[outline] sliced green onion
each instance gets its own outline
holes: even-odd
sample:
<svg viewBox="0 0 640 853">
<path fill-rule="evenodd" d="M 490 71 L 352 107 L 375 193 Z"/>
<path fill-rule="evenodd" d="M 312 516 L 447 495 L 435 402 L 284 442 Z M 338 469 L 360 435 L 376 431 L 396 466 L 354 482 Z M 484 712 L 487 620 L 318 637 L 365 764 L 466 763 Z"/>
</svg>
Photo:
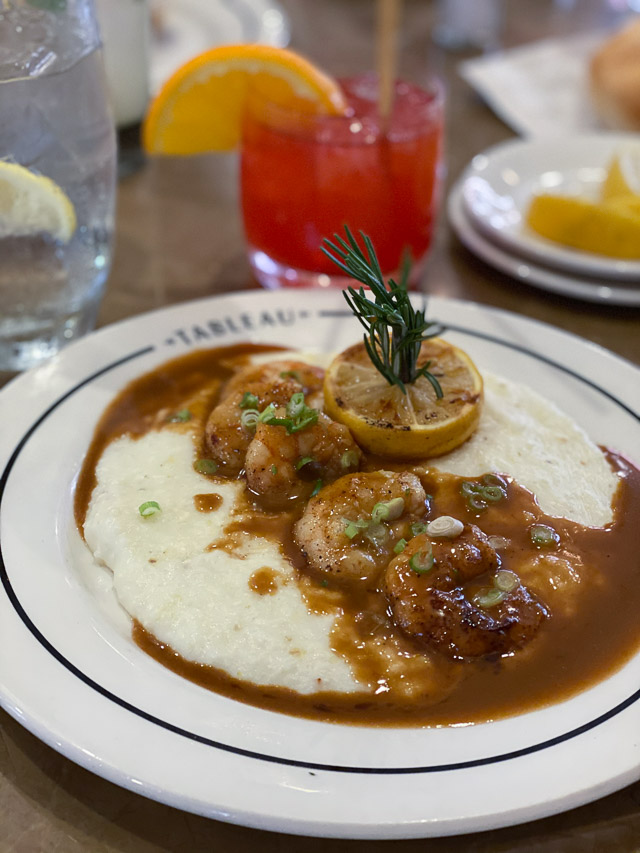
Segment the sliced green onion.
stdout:
<svg viewBox="0 0 640 853">
<path fill-rule="evenodd" d="M 372 522 L 377 523 L 383 521 L 392 521 L 397 519 L 402 515 L 405 505 L 404 498 L 398 497 L 386 502 L 380 502 L 375 505 L 372 511 L 371 516 Z"/>
<path fill-rule="evenodd" d="M 295 418 L 301 414 L 305 406 L 304 394 L 301 392 L 297 392 L 292 395 L 286 407 L 287 415 L 293 418 Z"/>
<path fill-rule="evenodd" d="M 194 462 L 193 468 L 199 473 L 204 474 L 214 474 L 218 469 L 218 463 L 211 459 L 204 458 L 200 458 Z"/>
<path fill-rule="evenodd" d="M 314 457 L 308 456 L 301 458 L 296 462 L 295 469 L 300 470 L 301 468 L 309 463 L 314 462 Z"/>
<path fill-rule="evenodd" d="M 272 464 L 270 470 L 272 475 L 276 475 L 278 471 L 278 469 L 276 465 L 274 464 Z"/>
<path fill-rule="evenodd" d="M 342 516 L 342 521 L 345 525 L 345 534 L 351 539 L 355 537 L 359 531 L 367 529 L 369 523 L 367 520 L 363 519 L 352 520 Z"/>
<path fill-rule="evenodd" d="M 499 550 L 508 547 L 510 543 L 510 540 L 504 537 L 496 535 L 488 536 L 488 542 L 491 547 L 495 550 Z"/>
<path fill-rule="evenodd" d="M 432 537 L 454 538 L 460 535 L 464 528 L 464 524 L 459 520 L 450 516 L 441 516 L 427 523 L 426 528 L 426 533 Z"/>
<path fill-rule="evenodd" d="M 495 486 L 485 486 L 482 491 L 481 494 L 484 499 L 489 502 L 498 502 L 506 497 L 506 492 L 503 487 Z"/>
<path fill-rule="evenodd" d="M 495 474 L 489 473 L 484 475 L 482 479 L 485 486 L 493 486 L 501 488 L 506 490 L 507 483 L 500 477 Z"/>
<path fill-rule="evenodd" d="M 476 494 L 469 496 L 467 502 L 469 507 L 474 510 L 479 511 L 483 510 L 487 508 L 487 503 L 480 495 Z"/>
<path fill-rule="evenodd" d="M 192 418 L 191 412 L 187 409 L 182 409 L 167 418 L 167 422 L 173 423 L 184 422 L 188 422 Z"/>
<path fill-rule="evenodd" d="M 259 405 L 259 398 L 254 394 L 250 392 L 245 392 L 238 406 L 242 409 L 257 409 Z"/>
<path fill-rule="evenodd" d="M 276 408 L 275 404 L 271 403 L 259 414 L 258 421 L 262 423 L 266 423 L 270 419 L 275 417 Z"/>
<path fill-rule="evenodd" d="M 403 552 L 407 544 L 407 539 L 401 538 L 394 546 L 393 550 L 395 554 L 399 554 Z"/>
<path fill-rule="evenodd" d="M 519 584 L 519 578 L 515 573 L 508 570 L 501 569 L 494 575 L 493 582 L 495 587 L 499 590 L 505 592 L 509 592 L 515 589 Z"/>
<path fill-rule="evenodd" d="M 320 585 L 325 588 L 328 587 L 329 583 L 327 579 L 323 579 L 320 581 Z"/>
<path fill-rule="evenodd" d="M 489 608 L 494 606 L 504 600 L 505 596 L 504 592 L 494 587 L 495 588 L 482 590 L 474 595 L 473 600 L 474 603 L 483 608 Z"/>
<path fill-rule="evenodd" d="M 543 548 L 552 547 L 556 545 L 560 542 L 560 536 L 552 527 L 540 524 L 530 526 L 530 538 L 534 545 Z"/>
<path fill-rule="evenodd" d="M 417 536 L 426 533 L 427 528 L 427 524 L 422 522 L 415 522 L 411 524 L 411 531 L 413 536 Z"/>
<path fill-rule="evenodd" d="M 357 465 L 358 461 L 358 453 L 354 450 L 348 450 L 343 453 L 341 460 L 341 466 L 346 469 Z"/>
<path fill-rule="evenodd" d="M 318 479 L 315 483 L 312 491 L 310 497 L 313 497 L 317 495 L 321 489 L 323 485 L 323 483 L 322 479 Z"/>
<path fill-rule="evenodd" d="M 478 494 L 481 488 L 480 484 L 470 481 L 463 481 L 460 487 L 460 490 L 464 497 L 466 496 Z"/>
<path fill-rule="evenodd" d="M 418 574 L 424 574 L 430 571 L 434 565 L 434 558 L 431 546 L 425 551 L 419 551 L 412 556 L 409 561 L 409 565 L 412 570 Z"/>
<path fill-rule="evenodd" d="M 302 379 L 300 373 L 295 370 L 290 370 L 286 371 L 283 371 L 279 374 L 281 378 L 292 378 L 297 381 L 302 383 Z"/>
<path fill-rule="evenodd" d="M 366 538 L 374 544 L 377 545 L 381 544 L 386 538 L 388 534 L 388 530 L 385 525 L 379 522 L 371 522 L 368 527 L 365 533 Z"/>
<path fill-rule="evenodd" d="M 155 501 L 148 501 L 143 503 L 139 507 L 139 511 L 140 515 L 144 518 L 149 517 L 161 511 L 160 505 Z"/>
<path fill-rule="evenodd" d="M 250 430 L 255 430 L 260 419 L 259 413 L 257 409 L 247 409 L 242 412 L 240 420 L 243 427 Z"/>
</svg>

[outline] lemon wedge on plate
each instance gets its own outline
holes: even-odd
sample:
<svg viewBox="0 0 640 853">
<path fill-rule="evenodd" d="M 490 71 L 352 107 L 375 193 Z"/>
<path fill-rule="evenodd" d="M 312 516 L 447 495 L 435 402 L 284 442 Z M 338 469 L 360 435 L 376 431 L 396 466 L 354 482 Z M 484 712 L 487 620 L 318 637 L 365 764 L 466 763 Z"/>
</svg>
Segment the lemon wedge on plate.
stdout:
<svg viewBox="0 0 640 853">
<path fill-rule="evenodd" d="M 36 174 L 23 166 L 0 160 L 0 237 L 15 237 L 45 234 L 63 243 L 70 241 L 76 227 L 76 216 L 73 204 L 63 190 L 48 177 Z"/>
<path fill-rule="evenodd" d="M 242 117 L 249 93 L 256 97 L 311 114 L 344 114 L 347 104 L 338 83 L 307 60 L 290 50 L 257 44 L 239 44 L 214 48 L 196 57 L 177 70 L 162 88 L 151 105 L 143 126 L 143 145 L 149 153 L 169 155 L 186 155 L 235 149 L 239 143 Z"/>
<path fill-rule="evenodd" d="M 527 216 L 527 224 L 541 236 L 570 247 L 619 259 L 640 260 L 640 196 L 621 196 L 602 203 L 595 203 L 582 198 L 547 195 L 540 195 L 532 199 Z"/>
<path fill-rule="evenodd" d="M 390 385 L 372 363 L 363 343 L 352 346 L 337 356 L 326 371 L 324 383 L 325 410 L 330 417 L 346 425 L 360 446 L 370 452 L 397 459 L 425 458 L 449 452 L 469 438 L 479 422 L 483 399 L 483 383 L 480 373 L 465 352 L 439 338 L 432 338 L 422 343 L 417 363 L 419 367 L 430 361 L 429 371 L 437 376 L 444 396 L 438 399 L 431 383 L 423 376 L 407 386 L 406 396 L 397 385 Z"/>
<path fill-rule="evenodd" d="M 601 192 L 601 201 L 606 202 L 618 198 L 640 198 L 640 146 L 635 146 L 616 155 L 610 163 Z"/>
</svg>

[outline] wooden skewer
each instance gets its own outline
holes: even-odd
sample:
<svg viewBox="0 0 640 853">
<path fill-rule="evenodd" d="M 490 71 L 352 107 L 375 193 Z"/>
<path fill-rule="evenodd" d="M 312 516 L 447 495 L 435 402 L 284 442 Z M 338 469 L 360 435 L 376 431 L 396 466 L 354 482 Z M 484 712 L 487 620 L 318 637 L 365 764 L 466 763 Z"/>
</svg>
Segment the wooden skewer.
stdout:
<svg viewBox="0 0 640 853">
<path fill-rule="evenodd" d="M 377 65 L 379 77 L 379 109 L 384 125 L 388 123 L 392 111 L 397 63 L 398 36 L 401 13 L 401 0 L 378 0 L 377 11 Z"/>
</svg>

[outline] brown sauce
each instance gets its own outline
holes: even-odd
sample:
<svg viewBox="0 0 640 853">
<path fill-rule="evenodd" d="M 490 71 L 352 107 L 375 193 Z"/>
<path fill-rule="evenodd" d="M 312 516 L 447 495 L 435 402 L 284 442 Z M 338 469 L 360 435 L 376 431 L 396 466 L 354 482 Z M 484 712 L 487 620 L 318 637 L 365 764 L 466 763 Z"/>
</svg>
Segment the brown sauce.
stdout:
<svg viewBox="0 0 640 853">
<path fill-rule="evenodd" d="M 197 511 L 205 513 L 214 512 L 221 506 L 223 501 L 222 496 L 216 493 L 203 493 L 194 496 L 194 505 Z"/>
<path fill-rule="evenodd" d="M 276 593 L 278 589 L 278 582 L 279 578 L 278 573 L 269 567 L 263 567 L 252 574 L 249 580 L 249 585 L 251 589 L 259 595 L 272 595 Z"/>
<path fill-rule="evenodd" d="M 457 662 L 436 653 L 421 654 L 391 623 L 378 581 L 339 586 L 332 580 L 312 576 L 295 541 L 292 528 L 303 509 L 301 505 L 279 514 L 259 507 L 248 493 L 220 540 L 209 545 L 235 554 L 245 534 L 275 541 L 297 572 L 297 581 L 309 611 L 335 614 L 332 648 L 348 661 L 358 681 L 372 686 L 370 694 L 348 695 L 319 690 L 308 697 L 284 688 L 267 687 L 235 680 L 219 669 L 187 661 L 135 623 L 132 637 L 143 650 L 180 675 L 228 697 L 276 711 L 323 720 L 380 725 L 435 725 L 478 722 L 520 713 L 563 700 L 610 675 L 640 649 L 640 556 L 636 526 L 640 515 L 640 470 L 608 450 L 607 458 L 621 480 L 614 499 L 614 522 L 604 528 L 586 528 L 569 520 L 545 517 L 529 492 L 511 481 L 507 499 L 478 515 L 469 511 L 460 494 L 460 478 L 416 467 L 432 502 L 431 517 L 447 514 L 480 525 L 487 535 L 504 537 L 510 544 L 501 550 L 502 568 L 515 570 L 548 606 L 551 613 L 530 645 L 508 657 Z M 94 482 L 96 461 L 109 442 L 124 433 L 135 437 L 166 423 L 166 413 L 188 407 L 202 422 L 233 367 L 253 352 L 267 349 L 248 346 L 194 353 L 167 364 L 132 384 L 115 400 L 104 415 L 83 466 L 75 498 L 75 516 L 81 531 Z M 533 523 L 551 525 L 560 536 L 560 545 L 542 552 L 531 543 L 529 528 Z M 266 566 L 252 574 L 249 585 L 259 595 L 275 594 L 280 579 L 276 571 Z M 543 586 L 534 564 L 538 557 L 558 562 L 558 586 L 566 582 L 566 592 Z M 404 665 L 391 671 L 381 661 L 381 652 L 393 647 Z M 364 468 L 399 467 L 371 457 Z M 577 580 L 565 571 L 567 565 L 579 566 Z M 402 685 L 408 678 L 415 689 L 409 696 Z"/>
</svg>

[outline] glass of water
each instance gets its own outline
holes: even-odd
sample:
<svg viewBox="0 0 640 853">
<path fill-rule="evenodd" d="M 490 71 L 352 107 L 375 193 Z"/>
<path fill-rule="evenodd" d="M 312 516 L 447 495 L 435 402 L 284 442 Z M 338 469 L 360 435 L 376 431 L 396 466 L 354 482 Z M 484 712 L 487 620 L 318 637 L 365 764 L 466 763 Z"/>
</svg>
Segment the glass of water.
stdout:
<svg viewBox="0 0 640 853">
<path fill-rule="evenodd" d="M 57 352 L 63 346 L 93 328 L 109 268 L 113 230 L 116 164 L 115 132 L 109 108 L 97 26 L 91 0 L 0 0 L 0 371 L 18 371 L 34 366 Z"/>
</svg>

